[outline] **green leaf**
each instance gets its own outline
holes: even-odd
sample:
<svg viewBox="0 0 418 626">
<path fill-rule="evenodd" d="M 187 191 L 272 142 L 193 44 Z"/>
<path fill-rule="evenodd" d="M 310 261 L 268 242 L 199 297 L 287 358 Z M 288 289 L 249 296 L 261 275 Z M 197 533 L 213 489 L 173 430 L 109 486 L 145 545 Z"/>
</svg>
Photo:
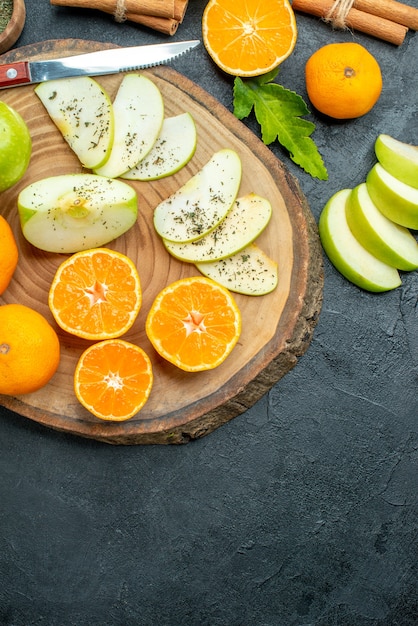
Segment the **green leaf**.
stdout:
<svg viewBox="0 0 418 626">
<path fill-rule="evenodd" d="M 291 159 L 313 177 L 323 180 L 327 180 L 328 176 L 327 170 L 315 144 L 310 136 L 315 129 L 315 124 L 300 117 L 309 114 L 309 110 L 303 99 L 297 94 L 276 83 L 272 82 L 278 73 L 277 69 L 258 77 L 244 80 L 237 76 L 234 81 L 234 115 L 241 120 L 249 115 L 253 108 L 256 119 L 260 125 L 262 140 L 267 146 L 277 139 L 282 146 L 288 150 Z"/>
</svg>

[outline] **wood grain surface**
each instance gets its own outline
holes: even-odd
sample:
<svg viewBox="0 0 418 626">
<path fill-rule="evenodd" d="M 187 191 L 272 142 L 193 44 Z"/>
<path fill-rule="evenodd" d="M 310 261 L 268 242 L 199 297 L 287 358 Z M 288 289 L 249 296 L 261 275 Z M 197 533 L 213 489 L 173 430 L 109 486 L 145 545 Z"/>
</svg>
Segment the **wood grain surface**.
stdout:
<svg viewBox="0 0 418 626">
<path fill-rule="evenodd" d="M 139 199 L 139 216 L 137 224 L 127 233 L 107 246 L 128 255 L 137 264 L 143 289 L 143 305 L 135 325 L 123 338 L 143 347 L 152 359 L 155 379 L 150 399 L 139 414 L 130 420 L 122 423 L 106 423 L 95 418 L 78 403 L 73 392 L 73 372 L 79 356 L 89 343 L 71 336 L 57 329 L 61 343 L 61 361 L 57 373 L 43 389 L 35 393 L 17 397 L 0 396 L 0 403 L 20 414 L 53 429 L 114 444 L 184 443 L 207 434 L 252 406 L 283 376 L 294 367 L 308 347 L 321 309 L 323 282 L 322 252 L 314 219 L 296 180 L 264 144 L 216 100 L 195 84 L 169 67 L 161 66 L 143 72 L 158 85 L 163 95 L 167 116 L 189 111 L 196 121 L 198 136 L 197 150 L 189 164 L 174 176 L 156 182 L 134 183 Z M 152 217 L 155 206 L 173 192 L 204 165 L 215 151 L 227 147 L 236 150 L 242 160 L 243 174 L 239 196 L 252 191 L 267 198 L 273 206 L 273 216 L 269 225 L 257 241 L 258 245 L 279 264 L 279 285 L 273 293 L 261 297 L 235 296 L 242 313 L 243 327 L 240 341 L 226 361 L 215 370 L 194 374 L 184 372 L 157 357 L 145 334 L 144 324 L 148 308 L 159 291 L 174 280 L 199 273 L 194 266 L 179 262 L 168 255 L 153 228 Z M 9 288 L 0 299 L 0 303 L 20 302 L 38 310 L 56 327 L 47 305 L 49 286 L 56 269 L 66 256 L 42 252 L 27 243 L 21 233 L 16 203 L 19 191 L 29 183 L 48 176 L 83 171 L 80 164 L 48 116 L 33 90 L 33 85 L 1 91 L 0 98 L 19 111 L 27 123 L 33 140 L 33 151 L 30 165 L 23 179 L 13 188 L 1 194 L 0 212 L 11 224 L 17 239 L 20 253 L 19 264 Z M 79 40 L 54 40 L 13 50 L 0 57 L 1 62 L 16 60 L 58 57 L 112 46 Z M 117 74 L 97 78 L 113 98 L 124 75 Z"/>
</svg>

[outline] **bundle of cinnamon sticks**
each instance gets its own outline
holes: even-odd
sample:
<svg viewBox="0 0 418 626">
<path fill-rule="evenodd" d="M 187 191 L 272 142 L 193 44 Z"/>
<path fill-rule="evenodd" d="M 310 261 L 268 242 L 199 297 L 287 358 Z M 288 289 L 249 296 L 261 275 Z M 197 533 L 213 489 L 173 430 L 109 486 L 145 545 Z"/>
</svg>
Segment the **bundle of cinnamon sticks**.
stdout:
<svg viewBox="0 0 418 626">
<path fill-rule="evenodd" d="M 336 28 L 348 28 L 359 31 L 396 45 L 402 44 L 409 29 L 418 31 L 418 9 L 404 4 L 395 0 L 354 0 L 354 2 L 340 2 L 332 0 L 293 0 L 292 6 L 295 11 L 299 11 L 320 17 L 331 23 Z M 346 7 L 345 12 L 342 4 Z M 342 15 L 339 7 L 343 11 Z"/>
<path fill-rule="evenodd" d="M 50 0 L 51 5 L 95 9 L 113 15 L 116 21 L 121 22 L 127 20 L 131 21 L 169 35 L 173 35 L 184 18 L 188 2 L 188 0 Z"/>
</svg>

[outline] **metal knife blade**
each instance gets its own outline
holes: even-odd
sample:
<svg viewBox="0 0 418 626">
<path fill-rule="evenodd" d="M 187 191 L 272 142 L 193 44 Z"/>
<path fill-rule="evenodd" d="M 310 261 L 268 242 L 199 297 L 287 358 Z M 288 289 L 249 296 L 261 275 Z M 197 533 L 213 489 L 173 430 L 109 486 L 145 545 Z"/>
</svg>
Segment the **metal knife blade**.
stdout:
<svg viewBox="0 0 418 626">
<path fill-rule="evenodd" d="M 95 76 L 142 69 L 159 65 L 169 62 L 200 44 L 199 39 L 180 42 L 175 42 L 109 49 L 78 55 L 61 58 L 39 61 L 20 61 L 7 64 L 0 64 L 0 89 L 16 86 L 43 82 L 48 80 L 85 75 Z"/>
</svg>

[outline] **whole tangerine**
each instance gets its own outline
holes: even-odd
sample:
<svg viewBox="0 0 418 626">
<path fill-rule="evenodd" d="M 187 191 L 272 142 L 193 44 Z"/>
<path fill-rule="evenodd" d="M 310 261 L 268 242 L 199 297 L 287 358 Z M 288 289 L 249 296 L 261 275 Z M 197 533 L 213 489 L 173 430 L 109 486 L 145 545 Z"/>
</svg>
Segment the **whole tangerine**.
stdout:
<svg viewBox="0 0 418 626">
<path fill-rule="evenodd" d="M 6 219 L 0 215 L 0 296 L 7 289 L 18 263 L 18 249 L 12 229 Z"/>
</svg>

